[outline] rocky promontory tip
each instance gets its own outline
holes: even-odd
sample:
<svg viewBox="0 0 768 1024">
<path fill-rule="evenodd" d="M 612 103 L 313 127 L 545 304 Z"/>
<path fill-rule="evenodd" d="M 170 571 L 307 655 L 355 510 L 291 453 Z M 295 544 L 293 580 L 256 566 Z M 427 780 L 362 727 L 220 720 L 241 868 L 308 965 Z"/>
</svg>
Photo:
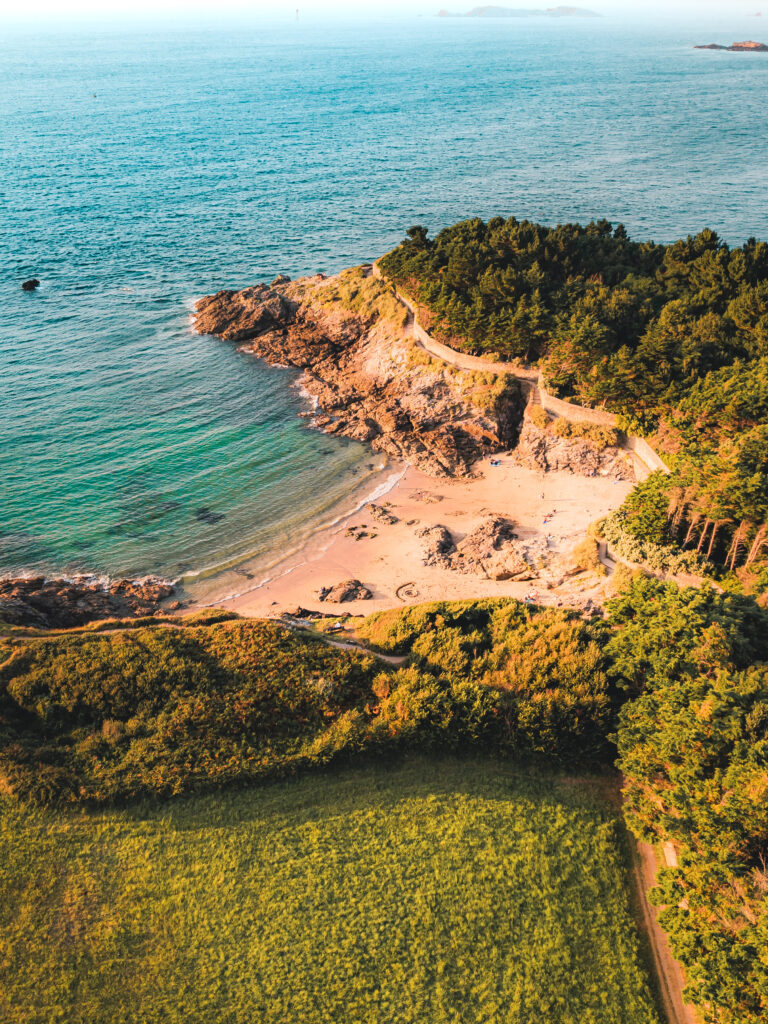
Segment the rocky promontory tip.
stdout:
<svg viewBox="0 0 768 1024">
<path fill-rule="evenodd" d="M 271 285 L 261 284 L 239 291 L 222 291 L 197 302 L 195 330 L 242 344 L 272 365 L 288 366 L 303 371 L 299 386 L 316 402 L 316 412 L 307 414 L 316 428 L 363 442 L 397 460 L 404 461 L 433 476 L 471 476 L 473 463 L 487 455 L 515 445 L 524 407 L 520 387 L 515 379 L 461 371 L 432 359 L 415 341 L 406 326 L 406 312 L 385 283 L 371 275 L 370 268 L 354 268 L 329 279 L 320 275 L 291 282 L 280 276 Z"/>
<path fill-rule="evenodd" d="M 0 579 L 0 621 L 12 625 L 39 628 L 74 628 L 97 620 L 154 615 L 161 610 L 161 603 L 173 595 L 175 587 L 167 581 L 153 576 L 137 579 L 96 580 L 88 576 L 77 576 L 70 578 L 51 578 L 37 576 Z"/>
</svg>

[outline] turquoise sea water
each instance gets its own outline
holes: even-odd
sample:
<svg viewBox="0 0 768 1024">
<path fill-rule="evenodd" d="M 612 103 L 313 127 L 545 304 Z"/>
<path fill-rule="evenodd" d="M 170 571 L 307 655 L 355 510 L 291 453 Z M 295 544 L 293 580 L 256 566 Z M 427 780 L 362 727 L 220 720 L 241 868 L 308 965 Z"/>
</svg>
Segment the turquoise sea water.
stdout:
<svg viewBox="0 0 768 1024">
<path fill-rule="evenodd" d="M 549 221 L 601 217 L 624 222 L 634 237 L 667 241 L 710 225 L 733 243 L 767 235 L 768 56 L 694 51 L 692 44 L 754 37 L 759 22 L 646 26 L 604 21 L 446 21 L 416 18 L 404 22 L 251 24 L 228 29 L 6 33 L 0 72 L 0 570 L 193 573 L 297 544 L 341 502 L 374 487 L 381 460 L 363 447 L 311 432 L 297 416 L 303 405 L 290 372 L 270 369 L 226 344 L 190 332 L 190 306 L 197 296 L 285 273 L 332 271 L 383 253 L 416 221 L 435 229 L 467 216 L 513 215 Z M 38 293 L 22 294 L 19 282 L 34 275 L 43 282 Z"/>
</svg>

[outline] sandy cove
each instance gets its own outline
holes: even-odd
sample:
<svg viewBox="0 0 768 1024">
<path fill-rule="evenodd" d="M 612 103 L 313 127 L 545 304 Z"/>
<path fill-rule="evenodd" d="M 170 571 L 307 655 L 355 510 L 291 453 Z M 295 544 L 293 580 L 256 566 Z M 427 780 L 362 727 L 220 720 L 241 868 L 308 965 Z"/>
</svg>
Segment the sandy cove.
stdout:
<svg viewBox="0 0 768 1024">
<path fill-rule="evenodd" d="M 393 524 L 376 523 L 367 507 L 335 525 L 324 537 L 315 537 L 289 565 L 274 568 L 271 581 L 216 605 L 250 616 L 274 617 L 301 607 L 330 614 L 361 614 L 424 601 L 507 596 L 522 599 L 530 593 L 541 604 L 581 604 L 602 599 L 606 581 L 591 574 L 569 578 L 559 586 L 547 589 L 563 577 L 555 567 L 544 568 L 534 581 L 497 581 L 441 567 L 423 565 L 422 543 L 415 532 L 422 527 L 437 524 L 445 525 L 457 542 L 489 515 L 496 514 L 513 519 L 520 541 L 547 541 L 548 560 L 567 555 L 585 534 L 590 523 L 618 507 L 632 488 L 633 482 L 603 477 L 582 477 L 566 472 L 545 472 L 524 468 L 511 454 L 498 457 L 499 466 L 492 466 L 488 458 L 475 466 L 477 477 L 469 480 L 436 479 L 409 467 L 394 488 L 379 501 L 399 520 Z M 373 598 L 336 604 L 318 601 L 317 591 L 351 578 L 359 579 L 373 594 Z M 346 532 L 352 526 L 366 529 L 367 536 L 357 539 Z M 554 513 L 546 525 L 543 517 Z"/>
</svg>

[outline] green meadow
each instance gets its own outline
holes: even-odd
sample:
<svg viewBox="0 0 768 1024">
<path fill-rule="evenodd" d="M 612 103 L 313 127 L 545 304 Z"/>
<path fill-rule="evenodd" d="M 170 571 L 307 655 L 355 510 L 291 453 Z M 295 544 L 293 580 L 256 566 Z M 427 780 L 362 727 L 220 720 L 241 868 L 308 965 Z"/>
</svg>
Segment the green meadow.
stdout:
<svg viewBox="0 0 768 1024">
<path fill-rule="evenodd" d="M 104 811 L 56 810 L 5 800 L 0 805 L 0 1019 L 14 1022 L 240 1024 L 659 1024 L 628 899 L 627 865 L 619 811 L 599 780 L 531 772 L 494 760 L 415 759 L 327 772 L 253 788 Z"/>
</svg>

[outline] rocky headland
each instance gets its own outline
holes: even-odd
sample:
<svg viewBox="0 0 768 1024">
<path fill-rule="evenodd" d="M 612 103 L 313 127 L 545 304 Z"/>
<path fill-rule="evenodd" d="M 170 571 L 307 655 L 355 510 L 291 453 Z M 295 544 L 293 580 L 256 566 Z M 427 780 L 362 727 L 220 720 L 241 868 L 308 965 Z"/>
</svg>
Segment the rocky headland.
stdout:
<svg viewBox="0 0 768 1024">
<path fill-rule="evenodd" d="M 317 404 L 311 423 L 327 433 L 345 435 L 434 476 L 464 477 L 471 475 L 473 463 L 486 456 L 515 446 L 525 404 L 516 378 L 456 370 L 430 357 L 407 330 L 407 313 L 385 283 L 371 276 L 369 268 L 357 268 L 328 279 L 320 275 L 291 282 L 282 276 L 270 285 L 262 284 L 239 291 L 224 291 L 201 299 L 196 306 L 195 329 L 241 345 L 271 364 L 301 369 L 300 386 Z"/>
<path fill-rule="evenodd" d="M 176 610 L 180 605 L 172 602 L 169 607 L 162 604 L 174 595 L 174 586 L 168 582 L 152 576 L 138 579 L 97 580 L 89 576 L 77 576 L 70 578 L 49 578 L 42 576 L 0 579 L 0 621 L 12 625 L 37 628 L 71 628 L 81 626 L 93 621 L 114 618 L 130 618 L 157 614 L 162 610 Z"/>
<path fill-rule="evenodd" d="M 327 279 L 321 275 L 292 282 L 286 277 L 239 291 L 223 291 L 200 300 L 196 305 L 195 330 L 237 343 L 273 365 L 293 367 L 303 371 L 298 384 L 315 402 L 315 411 L 307 414 L 316 428 L 358 440 L 433 477 L 467 477 L 473 475 L 473 465 L 485 457 L 513 448 L 520 463 L 531 469 L 635 480 L 633 458 L 620 447 L 617 431 L 592 425 L 554 421 L 539 407 L 526 406 L 520 383 L 510 374 L 460 369 L 429 354 L 412 335 L 409 313 L 384 281 L 371 275 L 369 267 L 359 267 Z"/>
</svg>

